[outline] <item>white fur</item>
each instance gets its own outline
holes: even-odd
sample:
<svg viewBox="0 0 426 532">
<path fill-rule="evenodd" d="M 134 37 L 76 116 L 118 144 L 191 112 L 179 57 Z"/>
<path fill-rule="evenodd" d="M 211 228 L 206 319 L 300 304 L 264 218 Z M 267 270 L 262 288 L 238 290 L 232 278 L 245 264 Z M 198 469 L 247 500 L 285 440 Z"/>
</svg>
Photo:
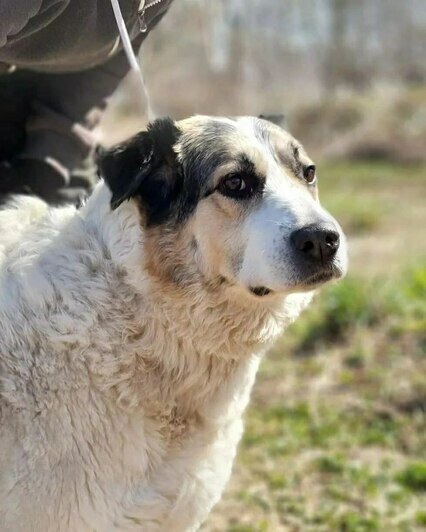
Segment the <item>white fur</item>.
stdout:
<svg viewBox="0 0 426 532">
<path fill-rule="evenodd" d="M 40 201 L 23 197 L 0 213 L 0 527 L 3 532 L 36 531 L 111 531 L 115 530 L 182 531 L 196 530 L 220 496 L 228 479 L 242 429 L 242 415 L 248 401 L 261 354 L 287 323 L 295 318 L 310 299 L 310 294 L 295 294 L 258 301 L 253 296 L 241 297 L 238 288 L 228 287 L 216 294 L 202 290 L 186 295 L 165 291 L 145 272 L 144 237 L 136 205 L 131 200 L 112 212 L 109 206 L 110 192 L 101 181 L 85 206 L 79 212 L 73 208 L 50 209 Z M 258 213 L 264 221 L 270 214 Z"/>
</svg>

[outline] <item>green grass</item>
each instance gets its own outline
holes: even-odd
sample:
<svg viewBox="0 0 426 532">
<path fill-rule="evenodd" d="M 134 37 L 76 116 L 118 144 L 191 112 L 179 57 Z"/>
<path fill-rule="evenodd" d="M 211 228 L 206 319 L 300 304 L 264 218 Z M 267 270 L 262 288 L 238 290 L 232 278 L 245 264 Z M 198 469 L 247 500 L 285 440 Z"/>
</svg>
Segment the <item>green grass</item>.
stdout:
<svg viewBox="0 0 426 532">
<path fill-rule="evenodd" d="M 361 190 L 371 193 L 393 185 L 404 186 L 403 184 L 416 182 L 420 183 L 426 178 L 426 165 L 421 163 L 405 164 L 396 163 L 383 160 L 372 163 L 371 161 L 359 161 L 355 162 L 341 161 L 320 161 L 318 165 L 319 181 L 321 196 L 330 198 L 348 191 L 356 192 Z M 351 201 L 356 200 L 359 194 L 356 194 L 350 198 Z"/>
<path fill-rule="evenodd" d="M 396 530 L 411 530 L 419 525 L 422 515 L 415 512 L 426 499 L 420 497 L 426 488 L 426 462 L 408 463 L 411 457 L 426 455 L 426 387 L 422 370 L 426 369 L 424 351 L 424 328 L 411 326 L 426 315 L 425 280 L 426 267 L 405 270 L 397 283 L 369 282 L 350 277 L 339 284 L 328 287 L 301 319 L 292 326 L 272 352 L 264 375 L 271 380 L 280 370 L 283 375 L 295 364 L 300 386 L 307 386 L 318 378 L 319 368 L 311 363 L 329 349 L 338 349 L 342 352 L 333 382 L 347 394 L 351 393 L 356 400 L 354 405 L 329 396 L 310 399 L 308 390 L 305 398 L 292 401 L 291 405 L 284 402 L 254 405 L 248 415 L 240 462 L 250 467 L 266 484 L 276 505 L 275 509 L 284 524 L 290 507 L 283 503 L 291 492 L 299 492 L 302 479 L 317 487 L 319 492 L 314 502 L 302 493 L 301 504 L 292 508 L 298 511 L 298 521 L 303 530 L 308 530 L 312 523 L 334 530 L 380 530 L 394 522 Z M 417 366 L 419 379 L 413 374 L 409 375 L 412 410 L 398 403 L 398 393 L 386 382 L 397 383 L 399 367 L 408 355 L 402 351 L 405 345 L 409 345 L 411 362 Z M 297 463 L 306 451 L 318 455 L 295 471 L 291 464 Z M 377 455 L 374 467 L 355 458 L 359 452 Z M 413 508 L 409 519 L 399 519 L 398 514 L 403 515 Z M 390 458 L 380 463 L 382 453 L 389 454 Z M 275 462 L 275 468 L 266 474 L 270 462 Z M 407 463 L 401 470 L 399 464 L 402 456 Z M 308 506 L 315 507 L 311 514 L 305 514 Z M 395 351 L 400 342 L 401 350 Z M 323 365 L 328 363 L 325 355 Z"/>
<path fill-rule="evenodd" d="M 372 326 L 384 312 L 384 300 L 371 300 L 370 293 L 374 288 L 353 278 L 349 277 L 340 283 L 326 288 L 321 298 L 317 300 L 316 304 L 307 311 L 303 319 L 295 322 L 289 333 L 290 339 L 287 335 L 286 341 L 293 340 L 294 344 L 294 349 L 305 352 L 317 345 L 325 342 L 342 340 L 351 328 L 362 326 Z"/>
<path fill-rule="evenodd" d="M 370 232 L 380 227 L 384 219 L 395 215 L 394 206 L 383 193 L 398 187 L 414 187 L 426 182 L 426 165 L 417 164 L 405 165 L 379 161 L 373 164 L 369 162 L 350 163 L 346 162 L 323 162 L 318 164 L 320 195 L 323 204 L 338 219 L 347 234 L 360 234 Z"/>
<path fill-rule="evenodd" d="M 420 511 L 416 513 L 415 518 L 415 522 L 417 525 L 426 527 L 426 510 L 424 511 Z"/>
<path fill-rule="evenodd" d="M 400 334 L 406 331 L 418 332 L 421 338 L 426 328 L 426 260 L 424 264 L 406 271 L 396 283 L 385 283 L 379 279 L 369 282 L 349 276 L 339 283 L 325 288 L 320 296 L 300 320 L 296 321 L 285 336 L 285 342 L 291 345 L 292 349 L 306 354 L 314 348 L 330 342 L 341 342 L 356 329 L 371 328 L 380 323 L 389 327 L 389 333 Z M 348 366 L 362 365 L 363 353 L 355 349 L 346 359 Z"/>
<path fill-rule="evenodd" d="M 417 491 L 426 491 L 426 461 L 409 464 L 403 471 L 401 471 L 397 476 L 397 481 L 412 490 Z"/>
<path fill-rule="evenodd" d="M 328 210 L 334 214 L 339 220 L 347 233 L 354 234 L 366 233 L 379 227 L 383 217 L 387 212 L 386 204 L 378 203 L 372 198 L 349 198 L 347 194 L 343 195 L 335 195 L 332 200 L 325 201 L 324 203 Z M 350 207 L 347 206 L 350 201 Z"/>
</svg>

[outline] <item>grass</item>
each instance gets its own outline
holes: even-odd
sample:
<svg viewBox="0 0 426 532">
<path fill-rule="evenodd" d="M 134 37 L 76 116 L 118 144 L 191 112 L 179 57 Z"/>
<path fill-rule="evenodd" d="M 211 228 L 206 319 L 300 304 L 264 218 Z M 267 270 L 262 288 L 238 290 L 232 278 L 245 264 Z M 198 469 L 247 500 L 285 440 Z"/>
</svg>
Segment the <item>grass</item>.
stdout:
<svg viewBox="0 0 426 532">
<path fill-rule="evenodd" d="M 426 491 L 426 461 L 422 462 L 417 462 L 409 465 L 403 470 L 399 473 L 397 477 L 397 481 L 401 484 L 414 491 Z"/>
<path fill-rule="evenodd" d="M 227 491 L 203 530 L 235 532 L 280 531 L 426 531 L 426 257 L 421 246 L 426 219 L 423 202 L 426 179 L 426 166 L 398 167 L 380 163 L 322 164 L 322 200 L 344 224 L 352 253 L 350 273 L 342 282 L 324 288 L 311 306 L 282 337 L 263 362 L 246 417 L 246 427 L 232 479 Z M 376 206 L 373 222 L 359 222 L 363 215 L 360 205 L 367 211 Z M 342 212 L 333 211 L 333 204 Z"/>
<path fill-rule="evenodd" d="M 386 223 L 386 219 L 394 216 L 394 201 L 398 196 L 399 188 L 403 188 L 409 193 L 422 188 L 422 183 L 426 178 L 426 166 L 422 164 L 415 164 L 405 165 L 379 161 L 374 163 L 361 161 L 356 163 L 338 162 L 326 162 L 319 165 L 319 174 L 320 190 L 322 202 L 327 209 L 334 214 L 344 228 L 347 234 L 354 235 L 379 229 L 382 224 Z"/>
<path fill-rule="evenodd" d="M 290 337 L 285 341 L 292 341 L 294 350 L 308 354 L 314 347 L 342 341 L 353 333 L 355 329 L 370 329 L 380 325 L 388 327 L 387 334 L 395 336 L 411 331 L 418 332 L 420 339 L 425 328 L 426 306 L 426 260 L 425 265 L 412 269 L 407 269 L 396 284 L 392 283 L 385 284 L 378 279 L 368 283 L 362 280 L 349 276 L 340 283 L 325 288 L 321 297 L 311 309 L 305 314 L 304 318 L 294 324 L 290 330 Z M 363 353 L 356 349 L 347 358 L 348 366 L 360 364 Z"/>
</svg>

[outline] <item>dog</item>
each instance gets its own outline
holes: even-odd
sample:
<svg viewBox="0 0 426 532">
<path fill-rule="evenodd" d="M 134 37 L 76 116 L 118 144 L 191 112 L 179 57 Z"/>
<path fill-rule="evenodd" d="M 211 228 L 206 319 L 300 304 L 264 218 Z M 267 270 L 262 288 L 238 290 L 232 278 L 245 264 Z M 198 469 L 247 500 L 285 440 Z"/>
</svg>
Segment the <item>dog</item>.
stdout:
<svg viewBox="0 0 426 532">
<path fill-rule="evenodd" d="M 193 531 L 199 527 L 221 495 L 228 480 L 243 428 L 242 419 L 260 360 L 268 347 L 308 304 L 314 291 L 326 282 L 340 277 L 346 272 L 346 241 L 339 224 L 319 205 L 315 166 L 299 142 L 277 125 L 255 117 L 225 118 L 197 116 L 180 121 L 160 118 L 126 142 L 108 149 L 99 147 L 96 155 L 100 180 L 84 206 L 54 208 L 33 197 L 17 197 L 0 212 L 0 527 L 2 531 Z"/>
</svg>

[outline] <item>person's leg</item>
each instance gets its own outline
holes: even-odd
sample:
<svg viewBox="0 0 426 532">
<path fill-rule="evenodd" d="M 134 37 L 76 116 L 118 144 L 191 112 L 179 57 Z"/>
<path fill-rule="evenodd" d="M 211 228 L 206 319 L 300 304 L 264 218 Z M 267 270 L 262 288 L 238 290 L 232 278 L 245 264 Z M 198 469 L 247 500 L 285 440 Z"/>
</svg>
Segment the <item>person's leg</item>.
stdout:
<svg viewBox="0 0 426 532">
<path fill-rule="evenodd" d="M 58 134 L 54 129 L 49 121 L 44 121 L 34 106 L 37 87 L 37 74 L 21 71 L 0 76 L 0 200 L 10 194 L 35 194 L 51 202 L 60 202 L 57 198 L 57 192 L 69 185 L 68 172 L 56 165 L 53 159 L 46 160 L 40 149 L 43 143 L 57 147 Z M 67 145 L 62 142 L 63 148 L 68 151 Z"/>
<path fill-rule="evenodd" d="M 8 159 L 15 153 L 22 149 L 25 144 L 25 124 L 29 112 L 32 89 L 30 80 L 25 78 L 20 80 L 18 77 L 14 83 L 10 83 L 11 75 L 7 74 L 0 76 L 0 161 Z"/>
<path fill-rule="evenodd" d="M 0 76 L 0 197 L 13 193 L 33 193 L 51 199 L 54 190 L 62 188 L 67 184 L 63 176 L 42 160 L 32 162 L 24 157 L 16 156 L 23 152 L 28 144 L 28 120 L 31 113 L 33 99 L 36 87 L 36 75 L 29 72 L 15 72 Z"/>
</svg>

